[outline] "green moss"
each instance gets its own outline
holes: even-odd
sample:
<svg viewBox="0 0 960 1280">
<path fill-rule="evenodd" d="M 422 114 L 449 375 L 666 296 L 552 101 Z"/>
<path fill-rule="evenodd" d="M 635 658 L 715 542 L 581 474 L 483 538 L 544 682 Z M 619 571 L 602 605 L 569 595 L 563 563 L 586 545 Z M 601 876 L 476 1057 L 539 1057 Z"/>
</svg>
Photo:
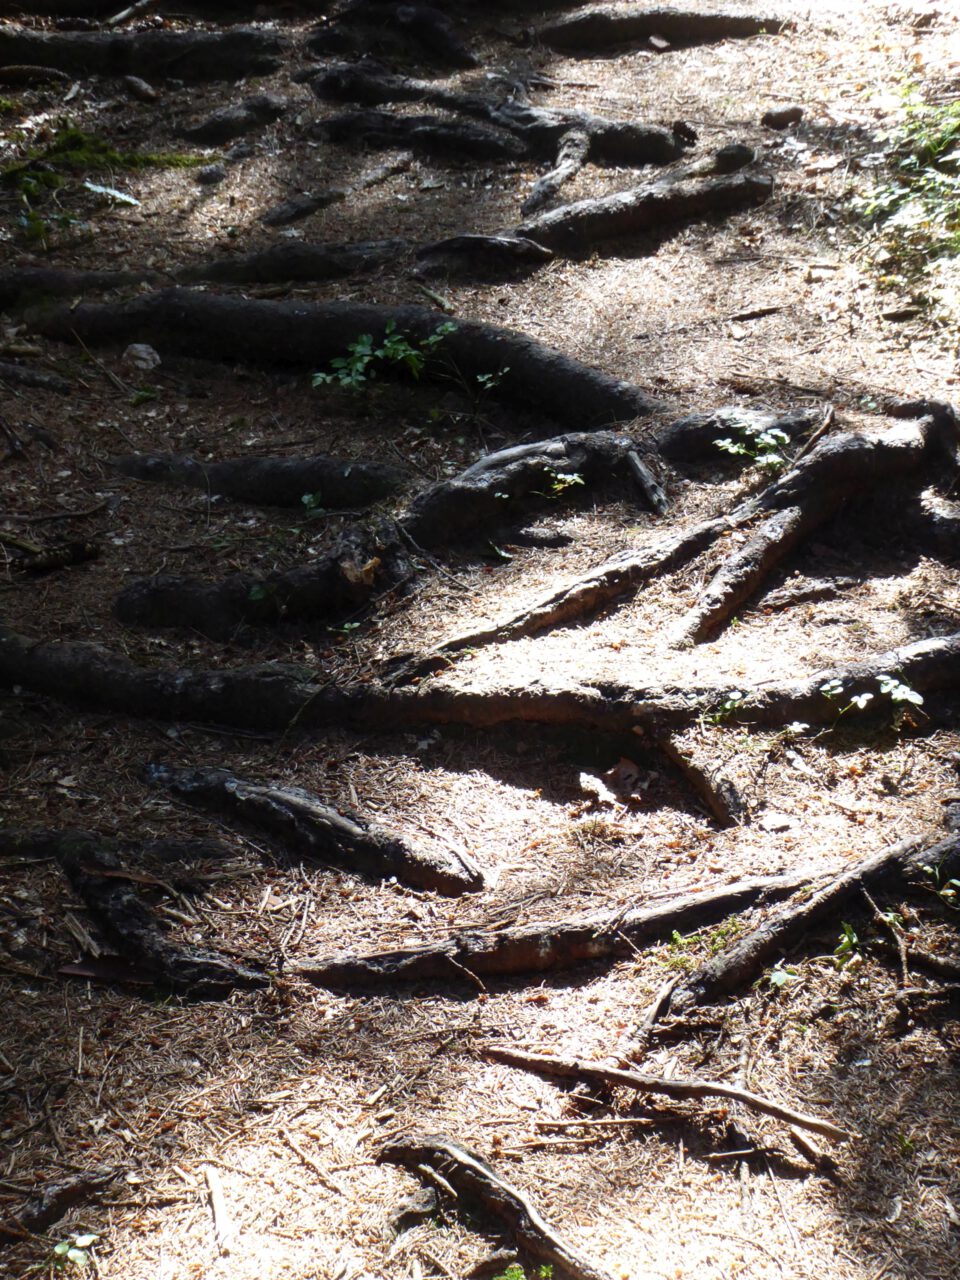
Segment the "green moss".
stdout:
<svg viewBox="0 0 960 1280">
<path fill-rule="evenodd" d="M 20 105 L 16 100 L 2 96 L 0 96 L 0 114 L 12 114 L 20 111 Z"/>
<path fill-rule="evenodd" d="M 65 178 L 74 175 L 115 171 L 136 171 L 152 168 L 193 168 L 206 163 L 206 157 L 181 153 L 155 153 L 121 152 L 103 139 L 72 127 L 60 129 L 45 147 L 35 150 L 25 160 L 4 169 L 0 174 L 5 185 L 23 189 L 25 184 L 35 189 L 45 187 L 51 189 L 62 184 Z"/>
</svg>

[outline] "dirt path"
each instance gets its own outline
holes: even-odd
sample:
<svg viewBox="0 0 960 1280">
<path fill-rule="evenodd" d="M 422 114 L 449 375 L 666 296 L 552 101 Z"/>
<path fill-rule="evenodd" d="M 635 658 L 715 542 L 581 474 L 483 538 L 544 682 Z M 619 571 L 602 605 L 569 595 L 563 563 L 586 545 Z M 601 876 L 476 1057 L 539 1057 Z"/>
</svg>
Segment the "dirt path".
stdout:
<svg viewBox="0 0 960 1280">
<path fill-rule="evenodd" d="M 948 1277 L 955 1269 L 960 1191 L 957 1132 L 958 648 L 955 257 L 914 279 L 857 210 L 891 176 L 888 133 L 903 123 L 904 89 L 949 113 L 960 83 L 960 21 L 942 4 L 781 4 L 748 13 L 695 0 L 679 10 L 564 5 L 144 6 L 111 26 L 114 5 L 0 5 L 0 445 L 3 624 L 0 628 L 0 980 L 4 995 L 0 1274 L 358 1280 L 362 1277 Z"/>
</svg>

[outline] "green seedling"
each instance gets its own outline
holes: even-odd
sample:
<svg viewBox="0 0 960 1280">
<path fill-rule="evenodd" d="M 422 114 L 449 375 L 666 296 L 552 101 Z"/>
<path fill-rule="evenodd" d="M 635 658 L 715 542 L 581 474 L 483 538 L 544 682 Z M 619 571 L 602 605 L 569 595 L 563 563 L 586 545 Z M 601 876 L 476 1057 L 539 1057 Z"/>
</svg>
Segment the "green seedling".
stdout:
<svg viewBox="0 0 960 1280">
<path fill-rule="evenodd" d="M 313 375 L 312 383 L 314 387 L 337 385 L 350 391 L 361 391 L 384 365 L 402 368 L 415 380 L 419 380 L 433 352 L 458 327 L 450 322 L 443 323 L 430 335 L 418 342 L 399 330 L 393 320 L 386 325 L 381 345 L 376 346 L 372 334 L 364 334 L 347 346 L 347 354 L 330 360 L 330 372 L 320 371 Z"/>
<path fill-rule="evenodd" d="M 837 945 L 834 950 L 834 963 L 838 969 L 849 967 L 862 963 L 863 958 L 861 942 L 857 933 L 849 923 L 842 922 L 841 927 L 842 931 Z"/>
<path fill-rule="evenodd" d="M 784 469 L 788 461 L 783 449 L 789 444 L 789 435 L 777 428 L 762 428 L 745 421 L 732 424 L 737 437 L 725 437 L 714 442 L 718 449 L 732 456 L 741 458 L 769 473 L 776 473 Z"/>
</svg>

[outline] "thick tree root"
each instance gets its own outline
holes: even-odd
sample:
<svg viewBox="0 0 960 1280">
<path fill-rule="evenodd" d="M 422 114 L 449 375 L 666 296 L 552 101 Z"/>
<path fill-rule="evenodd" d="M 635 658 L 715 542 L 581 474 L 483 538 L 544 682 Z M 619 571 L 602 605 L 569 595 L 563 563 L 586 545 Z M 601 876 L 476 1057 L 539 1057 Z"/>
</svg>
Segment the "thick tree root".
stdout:
<svg viewBox="0 0 960 1280">
<path fill-rule="evenodd" d="M 638 948 L 669 936 L 675 931 L 685 933 L 743 910 L 786 896 L 814 882 L 811 873 L 798 872 L 760 878 L 692 892 L 681 897 L 610 915 L 592 915 L 551 923 L 541 921 L 493 930 L 460 933 L 442 941 L 414 948 L 299 962 L 295 970 L 299 976 L 318 985 L 347 988 L 389 985 L 400 982 L 455 981 L 560 971 L 591 962 L 608 961 L 635 955 Z"/>
<path fill-rule="evenodd" d="M 667 230 L 687 221 L 715 214 L 726 214 L 762 203 L 772 194 L 773 180 L 766 174 L 740 172 L 717 177 L 696 178 L 679 181 L 667 178 L 602 197 L 587 199 L 544 212 L 522 222 L 516 231 L 559 253 L 589 249 L 611 239 Z"/>
<path fill-rule="evenodd" d="M 683 1080 L 612 1068 L 576 1059 L 570 1060 L 520 1051 L 504 1046 L 491 1046 L 481 1051 L 486 1059 L 556 1078 L 578 1081 L 592 1086 L 609 1087 L 626 1087 L 641 1093 L 662 1095 L 677 1100 L 719 1098 L 740 1103 L 752 1110 L 837 1141 L 845 1140 L 851 1136 L 849 1132 L 829 1122 L 795 1110 L 733 1085 L 697 1078 Z"/>
<path fill-rule="evenodd" d="M 665 731 L 652 731 L 651 737 L 658 750 L 680 771 L 720 827 L 727 828 L 737 825 L 747 818 L 747 808 L 735 785 L 730 779 L 723 776 L 722 769 L 708 763 L 703 763 L 693 755 L 688 747 L 681 746 L 675 735 Z"/>
<path fill-rule="evenodd" d="M 70 883 L 124 957 L 131 961 L 162 987 L 197 998 L 220 998 L 236 987 L 264 987 L 269 983 L 265 975 L 222 956 L 169 942 L 150 909 L 135 892 L 119 860 L 103 840 L 92 834 L 74 831 L 23 836 L 13 832 L 5 834 L 4 841 L 12 840 L 21 848 L 29 845 L 56 858 Z"/>
<path fill-rule="evenodd" d="M 654 36 L 666 41 L 673 47 L 686 47 L 729 39 L 776 33 L 784 26 L 784 20 L 773 16 L 754 16 L 679 10 L 672 8 L 642 8 L 626 9 L 619 7 L 608 9 L 600 8 L 588 9 L 539 28 L 536 38 L 550 48 L 577 56 L 620 52 L 626 47 L 647 43 Z"/>
<path fill-rule="evenodd" d="M 571 1280 L 610 1280 L 609 1276 L 578 1254 L 557 1235 L 526 1196 L 514 1186 L 504 1180 L 477 1155 L 448 1138 L 437 1135 L 404 1137 L 387 1145 L 381 1152 L 380 1159 L 409 1167 L 415 1171 L 433 1171 L 464 1201 L 473 1201 L 500 1220 L 515 1238 L 520 1248 L 534 1260 L 555 1267 Z"/>
<path fill-rule="evenodd" d="M 370 109 L 346 113 L 328 118 L 312 126 L 309 131 L 312 137 L 333 141 L 383 149 L 409 149 L 417 153 L 449 160 L 509 161 L 521 159 L 527 155 L 526 146 L 512 135 L 479 123 L 451 120 L 435 116 L 404 116 Z"/>
<path fill-rule="evenodd" d="M 48 67 L 81 75 L 168 77 L 191 81 L 212 81 L 270 74 L 279 67 L 289 45 L 283 37 L 262 28 L 230 27 L 217 31 L 146 30 L 132 33 L 68 32 L 45 32 L 7 24 L 0 32 L 0 64 L 25 64 Z"/>
<path fill-rule="evenodd" d="M 382 50 L 395 54 L 424 58 L 440 66 L 467 69 L 477 66 L 478 60 L 461 39 L 449 17 L 432 6 L 424 4 L 378 3 L 362 0 L 337 12 L 333 23 L 325 23 L 307 43 L 307 52 L 313 55 L 352 53 L 360 55 Z"/>
<path fill-rule="evenodd" d="M 572 128 L 561 137 L 553 169 L 537 180 L 530 194 L 520 207 L 523 216 L 529 216 L 552 201 L 564 184 L 572 180 L 581 170 L 587 161 L 590 151 L 590 137 L 586 130 L 579 128 Z"/>
<path fill-rule="evenodd" d="M 287 303 L 218 296 L 199 291 L 174 289 L 116 304 L 90 304 L 33 311 L 30 321 L 37 332 L 66 341 L 81 339 L 88 344 L 147 341 L 160 351 L 261 366 L 292 365 L 315 370 L 344 354 L 348 345 L 369 332 L 377 345 L 391 322 L 411 343 L 421 344 L 436 333 L 441 319 L 435 311 L 417 307 L 394 307 L 349 303 Z M 518 332 L 469 320 L 459 320 L 424 370 L 421 379 L 450 382 L 450 361 L 472 386 L 478 375 L 502 374 L 494 393 L 498 399 L 532 406 L 546 417 L 581 430 L 633 419 L 663 407 L 637 387 L 595 371 Z"/>
<path fill-rule="evenodd" d="M 263 128 L 281 118 L 289 109 L 290 101 L 273 94 L 250 95 L 239 102 L 223 106 L 196 123 L 180 126 L 179 135 L 189 141 L 202 146 L 222 146 L 256 129 Z"/>
<path fill-rule="evenodd" d="M 754 436 L 763 432 L 781 431 L 793 441 L 811 430 L 819 421 L 822 416 L 818 410 L 800 409 L 785 414 L 767 413 L 738 406 L 730 406 L 708 413 L 692 414 L 669 424 L 654 433 L 653 439 L 659 453 L 671 462 L 706 461 L 717 462 L 720 458 L 719 442 L 747 432 Z"/>
<path fill-rule="evenodd" d="M 310 731 L 335 725 L 383 729 L 416 725 L 457 725 L 483 729 L 524 722 L 616 734 L 681 728 L 706 715 L 721 715 L 727 723 L 773 727 L 800 722 L 812 726 L 832 725 L 854 696 L 870 691 L 872 710 L 894 709 L 880 678 L 890 676 L 920 694 L 960 689 L 960 633 L 906 645 L 862 662 L 826 669 L 800 680 L 781 684 L 767 683 L 734 692 L 719 687 L 655 690 L 609 685 L 555 691 L 532 685 L 485 692 L 460 691 L 430 682 L 411 690 L 368 685 L 346 691 L 319 684 L 309 670 L 275 663 L 217 671 L 143 668 L 100 646 L 70 641 L 35 641 L 0 627 L 0 683 L 105 711 L 169 722 L 189 722 L 267 732 Z"/>
<path fill-rule="evenodd" d="M 536 269 L 555 257 L 552 251 L 527 238 L 510 234 L 500 235 L 461 234 L 421 247 L 416 254 L 417 263 L 412 274 L 419 276 L 434 274 L 473 274 L 480 270 L 491 274 L 506 271 L 514 274 L 519 268 Z"/>
<path fill-rule="evenodd" d="M 0 385 L 5 383 L 50 391 L 63 395 L 70 394 L 73 388 L 67 380 L 53 373 L 17 364 L 4 360 L 0 360 Z"/>
<path fill-rule="evenodd" d="M 178 627 L 216 639 L 230 639 L 244 626 L 274 625 L 287 621 L 338 621 L 363 609 L 374 597 L 399 586 L 413 577 L 406 546 L 393 522 L 385 522 L 375 529 L 348 527 L 339 536 L 332 550 L 308 565 L 264 575 L 235 574 L 215 584 L 176 575 L 160 575 L 133 583 L 119 594 L 115 603 L 116 617 L 126 624 L 157 628 Z"/>
<path fill-rule="evenodd" d="M 548 185 L 554 191 L 586 162 L 636 167 L 648 164 L 667 164 L 680 158 L 695 138 L 688 125 L 668 128 L 629 121 L 616 121 L 577 111 L 561 111 L 536 107 L 511 97 L 499 100 L 437 88 L 433 83 L 370 71 L 352 64 L 329 68 L 310 82 L 317 97 L 374 106 L 397 102 L 416 102 L 480 120 L 515 136 L 530 156 L 540 159 L 555 159 L 556 167 L 543 189 L 544 201 Z"/>
<path fill-rule="evenodd" d="M 287 507 L 300 507 L 306 494 L 314 507 L 340 509 L 366 506 L 394 493 L 404 481 L 405 473 L 387 464 L 355 462 L 329 456 L 240 458 L 207 463 L 182 455 L 164 454 L 131 454 L 111 459 L 111 465 L 121 474 L 138 480 L 199 489 L 211 495 L 224 496 L 256 505 Z"/>
<path fill-rule="evenodd" d="M 226 817 L 277 842 L 286 854 L 330 864 L 366 876 L 395 879 L 416 888 L 453 896 L 483 889 L 483 875 L 471 859 L 450 849 L 434 851 L 416 845 L 362 816 L 340 813 L 301 788 L 275 787 L 244 781 L 223 770 L 189 769 L 153 764 L 147 767 L 148 779 L 184 801 Z"/>
<path fill-rule="evenodd" d="M 242 624 L 335 620 L 360 608 L 372 597 L 414 576 L 405 547 L 432 548 L 471 538 L 485 542 L 498 529 L 570 491 L 619 479 L 633 485 L 632 439 L 607 432 L 575 434 L 510 449 L 488 456 L 452 480 L 440 482 L 422 493 L 397 525 L 385 524 L 372 533 L 356 527 L 346 530 L 333 550 L 313 564 L 260 577 L 235 575 L 215 585 L 167 574 L 133 584 L 118 599 L 117 612 L 122 621 L 147 625 L 184 627 L 218 639 L 232 635 Z M 231 481 L 239 472 L 248 493 L 270 494 L 269 478 L 277 473 L 294 503 L 311 489 L 289 460 L 260 460 L 268 465 L 225 463 L 211 466 L 211 488 L 224 473 Z M 383 484 L 385 468 L 372 468 L 368 479 L 360 466 L 347 489 L 354 503 L 368 486 L 375 490 Z M 330 488 L 337 505 L 333 483 L 352 465 L 326 460 L 333 476 Z M 185 474 L 202 486 L 205 472 L 198 464 L 188 464 Z M 147 469 L 157 465 L 162 478 L 169 469 L 169 460 L 160 458 L 157 464 L 147 459 Z M 136 458 L 129 464 L 143 475 L 142 464 Z"/>
<path fill-rule="evenodd" d="M 770 919 L 750 933 L 738 939 L 672 989 L 663 1011 L 683 1015 L 696 1006 L 712 1002 L 755 980 L 764 968 L 783 956 L 816 926 L 835 913 L 840 904 L 852 895 L 892 877 L 913 881 L 922 881 L 925 866 L 935 866 L 948 879 L 960 863 L 960 837 L 954 836 L 934 846 L 920 847 L 916 838 L 902 841 L 857 861 L 812 895 L 789 903 Z"/>
</svg>

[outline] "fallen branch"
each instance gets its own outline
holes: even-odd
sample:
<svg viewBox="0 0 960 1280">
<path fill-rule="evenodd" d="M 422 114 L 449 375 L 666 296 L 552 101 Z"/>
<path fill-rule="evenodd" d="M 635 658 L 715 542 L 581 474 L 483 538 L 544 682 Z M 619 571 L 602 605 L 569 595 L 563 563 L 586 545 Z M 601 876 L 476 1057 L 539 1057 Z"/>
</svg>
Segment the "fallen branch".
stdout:
<svg viewBox="0 0 960 1280">
<path fill-rule="evenodd" d="M 753 1110 L 837 1141 L 845 1140 L 851 1136 L 849 1132 L 829 1122 L 797 1111 L 734 1085 L 697 1078 L 683 1080 L 612 1068 L 576 1059 L 561 1059 L 546 1055 L 529 1053 L 502 1046 L 491 1046 L 480 1051 L 486 1059 L 556 1078 L 570 1079 L 590 1085 L 627 1087 L 643 1093 L 659 1094 L 678 1100 L 712 1098 L 722 1098 L 742 1104 Z"/>
<path fill-rule="evenodd" d="M 635 955 L 638 948 L 678 932 L 686 933 L 731 914 L 778 899 L 814 882 L 812 873 L 798 872 L 731 883 L 710 889 L 686 892 L 685 896 L 614 914 L 591 915 L 555 922 L 538 921 L 498 929 L 464 932 L 435 943 L 405 949 L 322 959 L 307 959 L 295 965 L 298 976 L 326 987 L 351 987 L 440 980 L 446 982 L 475 978 L 561 971 L 589 962 L 608 961 Z"/>
<path fill-rule="evenodd" d="M 417 1172 L 423 1165 L 434 1170 L 458 1197 L 477 1201 L 480 1206 L 500 1219 L 514 1236 L 521 1249 L 537 1261 L 558 1267 L 573 1280 L 611 1280 L 608 1275 L 580 1256 L 555 1233 L 528 1198 L 518 1189 L 504 1180 L 479 1156 L 448 1138 L 436 1135 L 406 1137 L 387 1145 L 381 1152 L 380 1159 L 406 1166 Z"/>
<path fill-rule="evenodd" d="M 146 769 L 148 780 L 190 804 L 227 817 L 278 842 L 286 853 L 380 878 L 393 877 L 416 888 L 452 895 L 483 889 L 483 875 L 471 858 L 450 848 L 435 851 L 414 844 L 360 815 L 340 813 L 301 788 L 265 786 L 240 779 L 224 770 L 178 768 L 152 763 Z"/>
</svg>

